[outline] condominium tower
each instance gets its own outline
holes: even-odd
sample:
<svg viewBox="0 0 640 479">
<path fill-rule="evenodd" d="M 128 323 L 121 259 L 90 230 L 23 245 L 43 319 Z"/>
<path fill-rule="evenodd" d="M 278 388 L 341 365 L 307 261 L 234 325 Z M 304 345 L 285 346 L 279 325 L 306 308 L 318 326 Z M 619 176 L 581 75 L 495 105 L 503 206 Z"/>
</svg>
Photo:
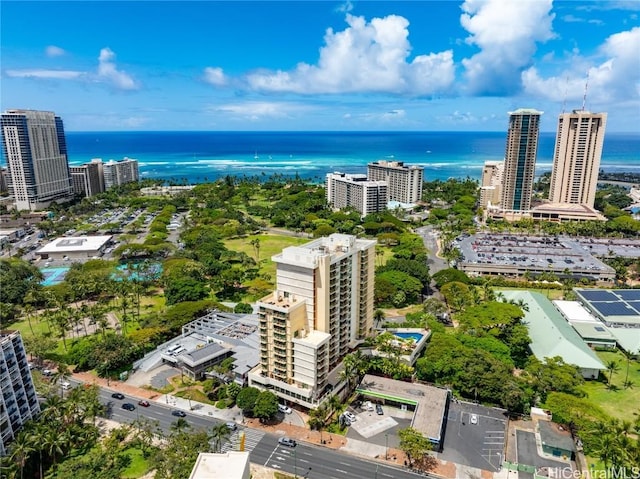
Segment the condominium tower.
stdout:
<svg viewBox="0 0 640 479">
<path fill-rule="evenodd" d="M 89 197 L 96 195 L 104 191 L 104 182 L 103 165 L 101 161 L 94 161 L 77 166 L 71 166 L 70 170 L 73 182 L 74 194 L 78 196 Z"/>
<path fill-rule="evenodd" d="M 300 246 L 288 247 L 272 258 L 277 266 L 277 290 L 257 302 L 260 327 L 260 365 L 248 374 L 250 385 L 271 390 L 279 396 L 309 408 L 316 407 L 331 392 L 337 392 L 336 369 L 349 350 L 373 332 L 373 317 L 375 240 L 363 240 L 350 235 L 333 234 Z"/>
<path fill-rule="evenodd" d="M 348 174 L 337 172 L 326 174 L 326 195 L 327 201 L 334 209 L 342 209 L 350 206 L 360 213 L 363 218 L 369 214 L 385 210 L 387 205 L 388 197 L 387 193 L 388 187 L 386 181 L 372 181 L 368 180 L 367 176 L 362 174 Z"/>
<path fill-rule="evenodd" d="M 0 334 L 0 349 L 2 353 L 0 359 L 0 456 L 7 455 L 8 443 L 15 437 L 25 421 L 35 418 L 39 414 L 40 409 L 27 360 L 25 349 L 19 332 L 3 330 Z"/>
<path fill-rule="evenodd" d="M 1 117 L 3 154 L 8 168 L 8 192 L 13 196 L 18 210 L 35 210 L 47 208 L 52 202 L 63 202 L 73 199 L 73 188 L 68 164 L 66 143 L 62 119 L 52 112 L 29 110 L 6 110 Z"/>
<path fill-rule="evenodd" d="M 105 190 L 115 186 L 119 186 L 127 183 L 139 181 L 139 167 L 137 159 L 124 158 L 123 160 L 117 161 L 111 160 L 103 164 L 104 186 Z"/>
<path fill-rule="evenodd" d="M 594 204 L 605 131 L 607 113 L 593 113 L 582 110 L 575 110 L 571 113 L 562 113 L 559 118 L 555 147 L 549 197 L 551 203 L 570 204 L 581 204 L 593 208 Z"/>
<path fill-rule="evenodd" d="M 486 208 L 490 205 L 495 206 L 499 205 L 501 199 L 503 175 L 504 171 L 504 162 L 500 161 L 486 161 L 483 167 L 480 190 L 480 205 L 482 208 Z"/>
<path fill-rule="evenodd" d="M 399 161 L 391 161 L 382 160 L 370 163 L 367 165 L 367 176 L 370 181 L 385 181 L 387 184 L 387 200 L 410 204 L 420 201 L 422 197 L 423 181 L 423 167 L 413 165 L 409 166 Z"/>
<path fill-rule="evenodd" d="M 531 208 L 532 193 L 539 133 L 539 121 L 543 112 L 532 109 L 519 109 L 513 112 L 509 112 L 509 127 L 507 136 L 501 200 L 501 210 L 527 211 Z"/>
</svg>

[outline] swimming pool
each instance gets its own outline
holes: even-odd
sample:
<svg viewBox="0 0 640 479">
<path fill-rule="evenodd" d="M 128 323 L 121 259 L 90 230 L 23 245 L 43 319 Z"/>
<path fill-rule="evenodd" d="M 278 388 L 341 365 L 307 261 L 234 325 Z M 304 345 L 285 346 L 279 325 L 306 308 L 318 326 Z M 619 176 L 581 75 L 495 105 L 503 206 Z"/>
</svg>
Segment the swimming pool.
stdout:
<svg viewBox="0 0 640 479">
<path fill-rule="evenodd" d="M 44 268 L 40 269 L 44 277 L 43 281 L 40 283 L 44 286 L 52 286 L 61 283 L 64 279 L 66 275 L 70 268 L 68 267 L 51 267 L 49 268 Z"/>
<path fill-rule="evenodd" d="M 416 343 L 417 342 L 418 342 L 423 338 L 423 334 L 414 332 L 394 332 L 393 334 L 398 337 L 402 339 L 414 339 Z"/>
</svg>

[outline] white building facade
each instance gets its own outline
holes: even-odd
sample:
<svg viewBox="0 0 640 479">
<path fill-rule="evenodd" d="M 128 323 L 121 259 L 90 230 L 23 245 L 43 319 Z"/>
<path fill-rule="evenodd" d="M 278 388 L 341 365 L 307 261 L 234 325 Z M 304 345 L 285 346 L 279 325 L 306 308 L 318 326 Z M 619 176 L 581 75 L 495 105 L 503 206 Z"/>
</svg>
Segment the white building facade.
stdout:
<svg viewBox="0 0 640 479">
<path fill-rule="evenodd" d="M 326 179 L 326 198 L 331 207 L 338 210 L 344 208 L 351 207 L 360 213 L 362 217 L 385 210 L 387 202 L 387 183 L 384 181 L 369 181 L 366 175 L 358 174 L 348 174 L 336 172 L 327 174 Z"/>
<path fill-rule="evenodd" d="M 380 161 L 369 163 L 367 167 L 367 178 L 371 181 L 383 181 L 387 183 L 387 201 L 396 201 L 407 204 L 414 204 L 422 199 L 422 195 L 424 176 L 424 168 L 419 166 L 411 165 L 405 165 L 404 162 L 380 160 Z"/>
</svg>

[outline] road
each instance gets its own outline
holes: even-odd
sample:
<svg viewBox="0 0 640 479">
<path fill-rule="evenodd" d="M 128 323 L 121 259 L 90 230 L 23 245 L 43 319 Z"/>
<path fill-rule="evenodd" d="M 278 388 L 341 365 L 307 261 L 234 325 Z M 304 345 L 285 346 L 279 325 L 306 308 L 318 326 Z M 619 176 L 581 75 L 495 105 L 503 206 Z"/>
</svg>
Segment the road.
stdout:
<svg viewBox="0 0 640 479">
<path fill-rule="evenodd" d="M 300 443 L 294 448 L 283 446 L 278 443 L 278 436 L 239 426 L 232 438 L 237 438 L 239 432 L 244 432 L 247 438 L 246 442 L 251 462 L 309 479 L 384 479 L 414 479 L 418 477 L 435 477 L 416 473 L 400 468 L 376 462 L 371 459 L 363 459 L 334 450 Z M 100 401 L 108 407 L 107 418 L 120 423 L 130 423 L 142 417 L 158 421 L 160 428 L 165 432 L 170 431 L 170 425 L 179 418 L 171 415 L 172 408 L 170 404 L 151 402 L 149 407 L 138 407 L 138 398 L 126 395 L 122 401 L 111 397 L 112 390 L 100 389 Z M 186 411 L 185 419 L 193 428 L 209 430 L 213 426 L 222 422 L 213 417 L 202 416 Z M 124 410 L 121 406 L 126 402 L 133 403 L 137 408 L 133 411 Z M 223 450 L 231 449 L 232 445 L 228 443 L 223 446 Z M 75 388 L 80 383 L 70 380 Z"/>
<path fill-rule="evenodd" d="M 445 260 L 437 256 L 438 250 L 437 237 L 438 239 L 438 233 L 431 224 L 416 229 L 416 231 L 423 239 L 424 244 L 428 251 L 428 256 L 427 265 L 428 265 L 430 274 L 432 275 L 439 271 L 449 267 Z"/>
</svg>

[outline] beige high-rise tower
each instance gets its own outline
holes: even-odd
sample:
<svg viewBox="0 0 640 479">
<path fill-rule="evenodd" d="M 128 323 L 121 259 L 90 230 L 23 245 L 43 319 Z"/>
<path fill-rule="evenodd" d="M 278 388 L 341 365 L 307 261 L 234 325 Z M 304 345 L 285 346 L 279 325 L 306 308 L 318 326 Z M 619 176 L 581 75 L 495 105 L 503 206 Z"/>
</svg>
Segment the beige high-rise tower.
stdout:
<svg viewBox="0 0 640 479">
<path fill-rule="evenodd" d="M 277 266 L 277 290 L 257 302 L 260 327 L 260 366 L 249 373 L 249 385 L 269 389 L 285 400 L 293 401 L 309 408 L 318 406 L 334 388 L 329 379 L 349 350 L 373 331 L 373 319 L 375 240 L 366 240 L 343 234 L 333 234 L 303 245 L 288 247 L 272 258 Z"/>
<path fill-rule="evenodd" d="M 553 203 L 586 205 L 593 209 L 594 204 L 599 170 L 604 138 L 607 113 L 593 113 L 582 110 L 575 110 L 571 113 L 564 113 L 559 116 L 558 127 L 555 145 L 549 199 Z"/>
</svg>

